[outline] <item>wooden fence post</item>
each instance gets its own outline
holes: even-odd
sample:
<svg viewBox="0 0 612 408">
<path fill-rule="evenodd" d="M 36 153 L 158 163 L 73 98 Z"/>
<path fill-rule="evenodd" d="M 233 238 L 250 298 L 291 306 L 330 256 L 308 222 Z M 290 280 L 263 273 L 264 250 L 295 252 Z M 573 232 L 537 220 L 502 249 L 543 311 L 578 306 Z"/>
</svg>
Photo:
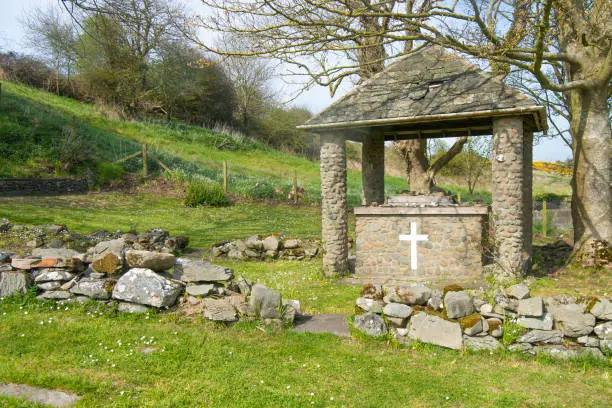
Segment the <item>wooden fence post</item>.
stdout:
<svg viewBox="0 0 612 408">
<path fill-rule="evenodd" d="M 297 203 L 298 201 L 298 193 L 297 174 L 297 170 L 294 170 L 293 185 L 294 198 L 294 202 Z"/>
<path fill-rule="evenodd" d="M 143 177 L 148 177 L 148 158 L 147 145 L 146 143 L 142 146 L 143 166 Z"/>
<path fill-rule="evenodd" d="M 547 213 L 548 215 L 547 206 L 547 201 L 545 200 L 543 200 L 542 207 L 542 232 L 545 237 L 547 236 Z"/>
<path fill-rule="evenodd" d="M 225 194 L 227 194 L 228 190 L 227 188 L 228 170 L 227 162 L 225 159 L 223 162 L 223 189 Z"/>
<path fill-rule="evenodd" d="M 460 203 L 461 203 L 461 193 L 459 190 L 457 193 L 457 202 Z"/>
</svg>

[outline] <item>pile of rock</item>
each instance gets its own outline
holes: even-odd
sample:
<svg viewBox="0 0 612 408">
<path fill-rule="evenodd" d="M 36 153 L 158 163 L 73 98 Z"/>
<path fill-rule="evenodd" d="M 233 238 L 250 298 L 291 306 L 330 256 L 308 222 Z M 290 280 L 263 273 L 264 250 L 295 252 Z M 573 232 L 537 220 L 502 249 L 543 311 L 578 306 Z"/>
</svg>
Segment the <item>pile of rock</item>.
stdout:
<svg viewBox="0 0 612 408">
<path fill-rule="evenodd" d="M 101 242 L 115 239 L 122 238 L 136 249 L 153 251 L 170 252 L 182 250 L 188 246 L 189 238 L 185 236 L 170 236 L 169 232 L 162 229 L 153 229 L 143 233 L 132 232 L 126 233 L 119 231 L 111 232 L 102 230 L 89 234 L 85 234 L 69 231 L 67 227 L 62 225 L 40 225 L 36 226 L 14 225 L 8 220 L 3 218 L 0 222 L 0 233 L 9 234 L 20 241 L 26 242 L 26 246 L 31 249 L 36 248 L 68 248 L 83 252 Z"/>
<path fill-rule="evenodd" d="M 266 236 L 252 236 L 245 240 L 239 240 L 228 242 L 221 242 L 214 245 L 212 249 L 212 253 L 213 257 L 227 257 L 231 259 L 240 260 L 252 259 L 252 260 L 275 259 L 300 260 L 313 258 L 320 254 L 320 241 L 305 241 L 298 239 L 290 238 L 286 238 L 281 235 L 273 234 Z"/>
<path fill-rule="evenodd" d="M 357 329 L 371 336 L 382 336 L 390 332 L 401 342 L 419 341 L 453 349 L 466 348 L 480 350 L 494 350 L 503 346 L 504 341 L 509 349 L 531 354 L 544 353 L 561 358 L 571 358 L 586 354 L 602 359 L 605 353 L 612 353 L 612 304 L 608 298 L 585 298 L 581 300 L 563 295 L 544 298 L 537 296 L 531 297 L 529 288 L 521 283 L 494 292 L 494 302 L 488 302 L 456 285 L 446 286 L 443 291 L 434 290 L 422 285 L 404 285 L 383 287 L 369 284 L 364 286 L 361 296 L 356 302 L 357 315 L 353 323 Z M 513 331 L 504 335 L 504 327 Z"/>
<path fill-rule="evenodd" d="M 14 253 L 0 252 L 0 297 L 26 292 L 34 283 L 38 287 L 40 300 L 53 300 L 84 303 L 93 300 L 106 303 L 120 311 L 133 312 L 144 312 L 150 308 L 167 309 L 176 305 L 190 307 L 197 305 L 205 318 L 218 321 L 232 322 L 244 318 L 258 318 L 270 323 L 292 322 L 299 309 L 299 301 L 283 301 L 280 294 L 261 285 L 255 285 L 241 277 L 234 279 L 234 272 L 230 269 L 207 262 L 176 257 L 171 253 L 142 250 L 144 242 L 127 237 L 101 242 L 84 253 L 65 248 L 34 249 L 30 257 L 18 257 Z M 168 239 L 161 234 L 159 239 L 148 239 L 151 245 Z"/>
</svg>

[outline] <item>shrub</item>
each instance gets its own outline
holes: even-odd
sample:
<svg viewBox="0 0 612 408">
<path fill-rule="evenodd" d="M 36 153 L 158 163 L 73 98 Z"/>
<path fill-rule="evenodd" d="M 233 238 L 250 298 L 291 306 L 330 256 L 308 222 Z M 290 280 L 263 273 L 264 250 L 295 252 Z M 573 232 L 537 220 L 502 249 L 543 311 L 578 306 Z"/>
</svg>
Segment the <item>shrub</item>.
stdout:
<svg viewBox="0 0 612 408">
<path fill-rule="evenodd" d="M 188 186 L 187 195 L 184 202 L 187 207 L 196 207 L 200 205 L 217 206 L 226 206 L 232 204 L 226 196 L 223 189 L 220 185 L 210 181 L 200 180 L 191 180 Z"/>
<path fill-rule="evenodd" d="M 94 171 L 95 185 L 97 186 L 101 186 L 113 180 L 119 179 L 124 172 L 124 168 L 117 164 L 100 161 L 96 161 L 95 166 L 93 170 Z"/>
</svg>

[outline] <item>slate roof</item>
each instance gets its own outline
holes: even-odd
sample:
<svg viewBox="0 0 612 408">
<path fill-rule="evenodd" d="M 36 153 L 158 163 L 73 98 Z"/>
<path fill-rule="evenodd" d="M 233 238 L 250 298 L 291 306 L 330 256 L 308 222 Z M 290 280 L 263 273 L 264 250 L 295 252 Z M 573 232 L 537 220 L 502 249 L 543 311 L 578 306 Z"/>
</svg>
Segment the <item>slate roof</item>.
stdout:
<svg viewBox="0 0 612 408">
<path fill-rule="evenodd" d="M 545 130 L 547 126 L 545 110 L 531 99 L 517 90 L 505 84 L 499 79 L 481 70 L 461 57 L 436 46 L 427 46 L 418 51 L 400 58 L 391 64 L 383 71 L 350 92 L 299 127 L 312 130 L 338 128 L 350 128 L 399 125 L 407 123 L 427 123 L 429 127 L 434 122 L 440 122 L 477 117 L 481 120 L 511 113 L 515 113 L 533 119 L 534 131 Z"/>
</svg>

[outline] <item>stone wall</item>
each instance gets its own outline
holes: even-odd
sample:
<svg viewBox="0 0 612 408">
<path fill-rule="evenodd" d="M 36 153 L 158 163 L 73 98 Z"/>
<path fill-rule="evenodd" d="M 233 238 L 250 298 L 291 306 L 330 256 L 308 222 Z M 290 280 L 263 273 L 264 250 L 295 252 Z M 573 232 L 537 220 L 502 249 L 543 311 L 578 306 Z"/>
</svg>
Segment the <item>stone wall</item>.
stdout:
<svg viewBox="0 0 612 408">
<path fill-rule="evenodd" d="M 585 356 L 604 359 L 604 353 L 612 354 L 612 304 L 608 298 L 583 297 L 579 298 L 563 295 L 549 297 L 531 296 L 529 287 L 523 283 L 486 290 L 481 288 L 469 291 L 456 284 L 447 286 L 442 290 L 432 289 L 423 285 L 393 285 L 385 286 L 366 284 L 356 302 L 358 312 L 353 325 L 359 330 L 371 336 L 381 336 L 389 333 L 401 343 L 408 343 L 419 341 L 453 349 L 496 350 L 506 347 L 510 350 L 532 355 L 545 354 L 558 358 L 575 358 Z"/>
<path fill-rule="evenodd" d="M 40 196 L 53 195 L 76 194 L 87 194 L 88 190 L 88 185 L 86 179 L 74 179 L 63 178 L 59 179 L 0 179 L 0 197 L 13 196 Z"/>
<path fill-rule="evenodd" d="M 379 282 L 395 281 L 454 280 L 467 280 L 481 277 L 483 261 L 483 240 L 486 236 L 487 215 L 488 207 L 427 207 L 423 208 L 397 207 L 365 207 L 355 209 L 356 219 L 356 259 L 355 278 Z M 419 230 L 414 233 L 428 235 L 428 240 L 417 242 L 417 270 L 411 268 L 411 243 L 399 240 L 399 234 L 410 234 L 413 221 Z"/>
</svg>

